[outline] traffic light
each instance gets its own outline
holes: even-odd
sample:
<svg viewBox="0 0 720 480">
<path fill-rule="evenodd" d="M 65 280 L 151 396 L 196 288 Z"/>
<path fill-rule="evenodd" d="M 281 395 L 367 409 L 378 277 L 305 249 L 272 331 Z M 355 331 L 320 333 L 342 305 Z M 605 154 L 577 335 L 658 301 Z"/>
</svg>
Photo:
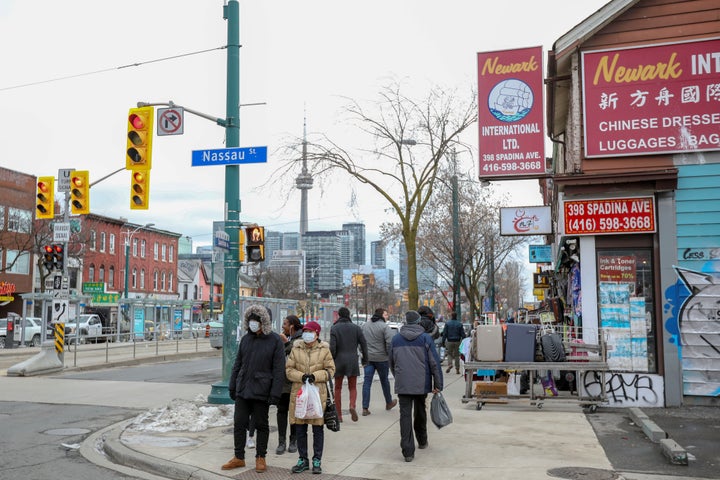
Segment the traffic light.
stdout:
<svg viewBox="0 0 720 480">
<path fill-rule="evenodd" d="M 149 207 L 149 182 L 150 170 L 133 170 L 131 172 L 130 206 L 132 210 L 147 210 Z"/>
<path fill-rule="evenodd" d="M 89 193 L 90 189 L 89 182 L 89 171 L 71 171 L 70 192 L 70 199 L 71 213 L 77 215 L 90 213 L 89 199 Z"/>
<path fill-rule="evenodd" d="M 265 260 L 264 247 L 264 227 L 253 226 L 245 228 L 245 255 L 247 262 L 257 263 Z"/>
<path fill-rule="evenodd" d="M 54 251 L 52 245 L 44 245 L 43 248 L 43 265 L 49 274 L 52 272 L 54 267 L 54 254 L 53 256 Z"/>
<path fill-rule="evenodd" d="M 53 244 L 52 246 L 53 266 L 55 270 L 62 271 L 64 270 L 64 249 L 62 244 Z"/>
<path fill-rule="evenodd" d="M 38 177 L 36 196 L 36 219 L 54 219 L 54 177 L 50 176 L 45 176 L 43 177 Z"/>
<path fill-rule="evenodd" d="M 245 232 L 241 229 L 239 232 L 239 250 L 238 248 L 239 257 L 238 259 L 240 263 L 245 263 L 246 256 L 245 253 Z"/>
<path fill-rule="evenodd" d="M 153 131 L 154 107 L 150 106 L 149 107 L 133 108 L 129 110 L 128 119 L 127 141 L 126 152 L 126 170 L 149 170 L 151 167 Z"/>
</svg>

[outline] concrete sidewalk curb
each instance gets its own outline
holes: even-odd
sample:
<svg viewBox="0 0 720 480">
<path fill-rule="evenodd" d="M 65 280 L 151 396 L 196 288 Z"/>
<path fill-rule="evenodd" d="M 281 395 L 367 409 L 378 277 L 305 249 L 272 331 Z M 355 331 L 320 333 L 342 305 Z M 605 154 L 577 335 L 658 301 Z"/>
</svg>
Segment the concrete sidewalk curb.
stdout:
<svg viewBox="0 0 720 480">
<path fill-rule="evenodd" d="M 129 467 L 155 475 L 160 475 L 164 479 L 170 478 L 180 480 L 225 480 L 229 477 L 220 475 L 192 466 L 151 456 L 132 449 L 124 445 L 120 438 L 126 427 L 133 420 L 127 420 L 106 429 L 102 445 L 103 450 L 109 459 L 117 465 Z"/>
<path fill-rule="evenodd" d="M 68 372 L 78 372 L 91 371 L 119 367 L 140 365 L 142 364 L 167 362 L 176 360 L 178 361 L 197 358 L 222 357 L 222 351 L 214 349 L 212 350 L 205 350 L 194 352 L 168 353 L 155 356 L 143 356 L 132 359 L 92 364 L 81 366 L 66 366 L 63 371 Z"/>
<path fill-rule="evenodd" d="M 650 441 L 654 443 L 659 443 L 663 455 L 673 464 L 687 466 L 689 463 L 687 451 L 675 441 L 660 427 L 653 421 L 640 409 L 640 408 L 635 407 L 628 409 L 632 419 L 643 431 Z"/>
</svg>

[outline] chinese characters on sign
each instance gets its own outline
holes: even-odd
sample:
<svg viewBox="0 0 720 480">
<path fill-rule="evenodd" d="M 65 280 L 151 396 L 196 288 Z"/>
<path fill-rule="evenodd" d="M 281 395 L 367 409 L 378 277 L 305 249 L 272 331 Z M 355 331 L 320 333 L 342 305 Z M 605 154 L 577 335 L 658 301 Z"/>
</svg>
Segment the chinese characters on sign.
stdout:
<svg viewBox="0 0 720 480">
<path fill-rule="evenodd" d="M 583 91 L 585 146 L 586 157 L 601 157 L 715 150 L 720 149 L 720 39 L 704 41 L 583 53 Z"/>
<path fill-rule="evenodd" d="M 617 198 L 571 201 L 564 201 L 564 226 L 566 235 L 581 235 L 631 233 L 654 233 L 656 228 L 654 201 L 653 197 L 634 197 L 632 198 Z"/>
<path fill-rule="evenodd" d="M 513 177 L 545 174 L 543 105 L 542 47 L 532 47 L 523 49 L 477 53 L 478 65 L 479 178 L 500 177 Z"/>
</svg>

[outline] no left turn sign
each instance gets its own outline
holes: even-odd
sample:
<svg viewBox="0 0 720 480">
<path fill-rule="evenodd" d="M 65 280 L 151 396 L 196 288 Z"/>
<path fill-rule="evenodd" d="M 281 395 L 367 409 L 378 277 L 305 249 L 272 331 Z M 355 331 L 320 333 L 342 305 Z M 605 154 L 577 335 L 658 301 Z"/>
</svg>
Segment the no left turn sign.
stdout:
<svg viewBox="0 0 720 480">
<path fill-rule="evenodd" d="M 157 136 L 176 135 L 183 134 L 183 120 L 184 112 L 181 107 L 174 107 L 170 108 L 159 108 L 157 118 Z"/>
</svg>

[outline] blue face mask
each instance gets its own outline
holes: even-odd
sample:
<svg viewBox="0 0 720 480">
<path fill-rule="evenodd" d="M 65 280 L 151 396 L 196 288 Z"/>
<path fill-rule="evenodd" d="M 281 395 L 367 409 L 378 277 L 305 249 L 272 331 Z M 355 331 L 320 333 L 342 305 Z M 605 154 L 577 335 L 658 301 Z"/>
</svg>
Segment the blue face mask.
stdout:
<svg viewBox="0 0 720 480">
<path fill-rule="evenodd" d="M 316 340 L 316 335 L 314 332 L 306 331 L 302 333 L 302 338 L 305 343 L 311 343 Z"/>
</svg>

